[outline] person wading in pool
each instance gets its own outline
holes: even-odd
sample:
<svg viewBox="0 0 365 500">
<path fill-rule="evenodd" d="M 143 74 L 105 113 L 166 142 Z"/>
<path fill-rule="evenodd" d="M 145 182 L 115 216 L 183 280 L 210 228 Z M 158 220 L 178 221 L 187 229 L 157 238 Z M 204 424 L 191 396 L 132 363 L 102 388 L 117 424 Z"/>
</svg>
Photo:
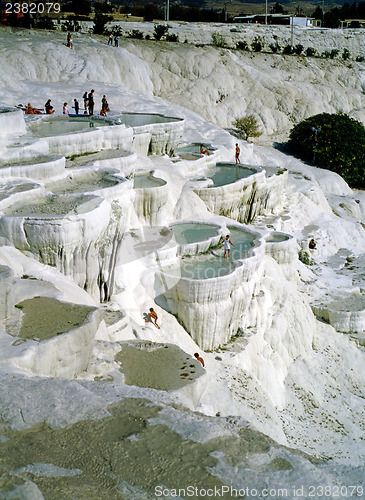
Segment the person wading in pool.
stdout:
<svg viewBox="0 0 365 500">
<path fill-rule="evenodd" d="M 225 240 L 224 241 L 224 257 L 222 258 L 225 258 L 228 251 L 228 259 L 230 256 L 230 251 L 231 245 L 235 248 L 236 248 L 234 244 L 231 241 L 229 237 L 229 235 L 227 235 Z"/>
</svg>

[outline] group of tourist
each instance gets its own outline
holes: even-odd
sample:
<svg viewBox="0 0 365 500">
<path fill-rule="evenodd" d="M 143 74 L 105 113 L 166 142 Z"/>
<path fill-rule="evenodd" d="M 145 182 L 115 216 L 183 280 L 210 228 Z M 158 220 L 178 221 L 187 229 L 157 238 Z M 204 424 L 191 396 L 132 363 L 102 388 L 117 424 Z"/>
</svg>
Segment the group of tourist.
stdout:
<svg viewBox="0 0 365 500">
<path fill-rule="evenodd" d="M 119 36 L 112 33 L 110 33 L 108 40 L 108 45 L 112 45 L 113 47 L 113 39 L 114 41 L 114 46 L 117 47 L 119 46 Z"/>
<path fill-rule="evenodd" d="M 21 105 L 17 106 L 25 112 L 25 114 L 44 114 L 53 114 L 55 110 L 51 103 L 51 99 L 48 99 L 45 104 L 44 109 L 32 107 L 30 103 L 26 106 Z M 83 96 L 84 104 L 84 115 L 94 115 L 94 91 L 93 89 L 89 93 L 85 92 Z M 107 116 L 107 112 L 110 111 L 108 102 L 104 94 L 101 100 L 101 107 L 100 116 Z M 80 108 L 78 100 L 75 97 L 73 107 L 75 111 L 74 114 L 78 115 Z M 67 102 L 63 102 L 63 115 L 69 115 L 70 113 Z"/>
</svg>

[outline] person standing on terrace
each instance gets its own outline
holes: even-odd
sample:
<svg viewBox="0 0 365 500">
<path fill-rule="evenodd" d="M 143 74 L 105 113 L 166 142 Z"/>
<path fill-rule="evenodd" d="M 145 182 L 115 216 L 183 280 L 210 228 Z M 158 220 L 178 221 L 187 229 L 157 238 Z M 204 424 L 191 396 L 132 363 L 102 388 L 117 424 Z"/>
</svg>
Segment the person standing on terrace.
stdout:
<svg viewBox="0 0 365 500">
<path fill-rule="evenodd" d="M 231 241 L 229 237 L 229 235 L 227 235 L 225 240 L 224 241 L 224 257 L 222 258 L 226 258 L 227 251 L 228 253 L 228 259 L 230 256 L 230 252 L 231 244 L 235 249 L 235 246 Z"/>
</svg>

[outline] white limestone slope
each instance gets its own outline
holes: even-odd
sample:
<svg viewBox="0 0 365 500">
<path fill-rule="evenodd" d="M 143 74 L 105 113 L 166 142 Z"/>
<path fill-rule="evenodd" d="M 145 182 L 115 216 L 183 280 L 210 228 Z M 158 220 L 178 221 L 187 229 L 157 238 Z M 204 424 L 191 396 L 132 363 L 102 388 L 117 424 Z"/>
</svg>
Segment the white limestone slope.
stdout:
<svg viewBox="0 0 365 500">
<path fill-rule="evenodd" d="M 231 466 L 214 447 L 220 459 L 214 470 L 221 481 L 236 484 L 243 481 L 264 487 L 271 483 L 281 486 L 301 480 L 305 484 L 349 484 L 363 479 L 364 349 L 349 335 L 318 320 L 313 312 L 319 304 L 329 308 L 345 294 L 362 298 L 365 243 L 364 193 L 353 192 L 338 175 L 309 166 L 274 149 L 240 142 L 242 163 L 262 168 L 256 206 L 248 228 L 258 234 L 259 242 L 249 255 L 244 255 L 233 272 L 219 278 L 195 280 L 165 274 L 166 266 L 180 266 L 181 258 L 194 252 L 206 252 L 217 239 L 179 246 L 171 236 L 170 223 L 192 221 L 216 224 L 221 235 L 240 223 L 219 214 L 221 207 L 207 204 L 194 190 L 194 185 L 214 162 L 233 162 L 235 138 L 197 114 L 227 127 L 234 115 L 256 109 L 267 132 L 287 130 L 291 123 L 313 112 L 343 110 L 362 116 L 364 99 L 353 69 L 339 62 L 298 60 L 262 55 L 254 57 L 213 48 L 125 41 L 116 51 L 95 37 L 76 36 L 74 52 L 62 46 L 62 35 L 22 31 L 15 36 L 7 29 L 0 59 L 9 70 L 0 74 L 3 104 L 15 104 L 27 94 L 33 105 L 42 105 L 45 93 L 56 104 L 73 98 L 92 85 L 100 98 L 105 91 L 115 116 L 125 111 L 157 112 L 186 119 L 181 143 L 209 143 L 215 151 L 210 157 L 171 158 L 157 154 L 145 157 L 152 132 L 127 132 L 133 153 L 106 151 L 66 161 L 55 156 L 48 172 L 43 163 L 21 164 L 26 155 L 38 158 L 49 153 L 49 143 L 11 134 L 3 140 L 1 158 L 4 171 L 0 192 L 0 277 L 1 281 L 0 336 L 1 420 L 14 429 L 26 429 L 42 421 L 59 428 L 90 418 L 110 417 L 108 405 L 141 396 L 165 407 L 158 420 L 151 419 L 146 426 L 162 423 L 186 439 L 202 440 L 201 436 L 237 435 L 250 423 L 254 442 L 260 442 L 258 430 L 281 444 L 326 460 L 318 466 L 275 446 L 248 459 L 254 473 L 241 458 L 240 448 L 233 448 Z M 127 386 L 122 364 L 116 356 L 122 346 L 135 339 L 142 346 L 176 344 L 193 364 L 193 352 L 199 352 L 206 362 L 206 374 L 173 393 L 147 387 Z M 84 326 L 47 340 L 12 339 L 23 318 L 15 303 L 39 295 L 98 309 Z M 132 176 L 149 172 L 164 182 L 158 186 L 132 190 Z M 115 185 L 90 186 L 91 179 L 104 170 L 121 181 Z M 168 153 L 168 130 L 157 130 L 156 153 Z M 79 152 L 93 152 L 104 144 L 78 136 Z M 291 469 L 271 471 L 269 460 L 282 456 L 291 461 Z M 156 309 L 161 329 L 145 322 L 143 316 L 152 305 Z M 226 198 L 222 189 L 220 199 L 231 203 L 229 215 L 236 218 L 238 204 L 233 195 Z M 67 154 L 73 151 L 72 134 L 57 139 Z M 85 183 L 85 193 L 61 193 L 74 182 Z M 112 142 L 105 141 L 104 147 L 125 144 L 114 128 Z M 364 316 L 353 309 L 357 331 L 364 329 Z M 310 266 L 298 261 L 298 249 L 307 252 Z M 315 238 L 318 249 L 310 253 L 307 240 Z M 222 259 L 222 248 L 214 248 L 216 263 Z M 227 189 L 240 195 L 240 186 L 232 184 Z M 148 363 L 139 369 L 148 380 Z M 11 58 L 18 63 L 18 72 L 8 63 Z M 66 212 L 59 197 L 71 204 Z M 21 472 L 10 470 L 12 477 L 23 477 Z M 57 379 L 78 377 L 78 381 Z"/>
</svg>

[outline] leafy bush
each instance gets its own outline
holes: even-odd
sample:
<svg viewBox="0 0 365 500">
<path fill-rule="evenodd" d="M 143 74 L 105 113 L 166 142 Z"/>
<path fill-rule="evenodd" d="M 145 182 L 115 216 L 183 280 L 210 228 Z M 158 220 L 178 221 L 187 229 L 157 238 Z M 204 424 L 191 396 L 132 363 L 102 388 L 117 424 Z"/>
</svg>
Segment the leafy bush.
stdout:
<svg viewBox="0 0 365 500">
<path fill-rule="evenodd" d="M 231 124 L 238 130 L 246 141 L 249 137 L 259 137 L 261 134 L 258 127 L 257 119 L 252 115 L 247 115 L 247 116 L 235 119 Z"/>
<path fill-rule="evenodd" d="M 270 44 L 269 46 L 270 50 L 274 53 L 280 52 L 281 48 L 279 44 L 278 43 L 277 41 L 275 44 Z"/>
<path fill-rule="evenodd" d="M 294 49 L 292 45 L 288 44 L 283 48 L 283 54 L 285 54 L 290 55 L 294 53 Z"/>
<path fill-rule="evenodd" d="M 350 57 L 350 53 L 348 49 L 346 48 L 344 48 L 342 53 L 342 57 L 344 60 L 348 60 Z"/>
<path fill-rule="evenodd" d="M 224 48 L 225 46 L 226 48 L 226 40 L 224 36 L 221 33 L 217 32 L 213 32 L 211 36 L 212 44 L 218 47 Z"/>
<path fill-rule="evenodd" d="M 330 53 L 330 58 L 333 59 L 339 54 L 339 50 L 337 49 L 332 49 Z"/>
<path fill-rule="evenodd" d="M 254 52 L 260 52 L 263 48 L 264 45 L 262 41 L 259 37 L 255 37 L 252 43 L 251 42 L 251 47 Z"/>
<path fill-rule="evenodd" d="M 62 24 L 62 30 L 64 31 L 71 32 L 77 32 L 81 30 L 81 26 L 79 22 L 73 17 L 75 16 L 68 16 L 66 23 Z"/>
<path fill-rule="evenodd" d="M 292 152 L 306 160 L 313 161 L 315 156 L 315 165 L 333 171 L 342 176 L 351 187 L 365 188 L 365 128 L 362 123 L 342 113 L 333 114 L 323 113 L 308 118 L 297 125 L 291 130 L 288 145 Z"/>
<path fill-rule="evenodd" d="M 310 257 L 307 251 L 301 250 L 300 249 L 298 256 L 299 260 L 306 265 L 313 265 L 314 262 L 313 261 Z"/>
<path fill-rule="evenodd" d="M 311 57 L 313 57 L 315 55 L 316 51 L 313 47 L 308 47 L 305 52 L 306 56 Z"/>
<path fill-rule="evenodd" d="M 40 29 L 53 30 L 55 29 L 54 23 L 51 17 L 47 16 L 43 16 L 41 17 L 40 17 L 35 20 L 35 24 L 36 28 Z"/>
<path fill-rule="evenodd" d="M 167 34 L 166 36 L 166 40 L 170 42 L 179 42 L 179 38 L 177 34 L 173 33 L 171 34 Z"/>
<path fill-rule="evenodd" d="M 240 50 L 248 51 L 249 49 L 249 47 L 246 41 L 245 40 L 241 41 L 241 40 L 236 43 L 236 48 Z"/>
<path fill-rule="evenodd" d="M 362 56 L 357 56 L 356 59 L 357 62 L 364 62 L 365 58 Z"/>
<path fill-rule="evenodd" d="M 113 20 L 113 17 L 97 12 L 95 15 L 93 23 L 94 23 L 93 33 L 97 34 L 103 34 L 105 29 L 105 25 Z"/>
<path fill-rule="evenodd" d="M 302 53 L 304 48 L 302 44 L 297 44 L 294 48 L 294 50 L 295 54 L 300 55 Z"/>
<path fill-rule="evenodd" d="M 143 32 L 137 29 L 133 29 L 129 34 L 129 38 L 139 39 L 143 39 Z"/>
<path fill-rule="evenodd" d="M 161 40 L 161 38 L 167 35 L 169 30 L 169 26 L 161 24 L 158 24 L 154 25 L 154 31 L 153 35 L 156 41 L 157 40 Z"/>
<path fill-rule="evenodd" d="M 121 27 L 117 26 L 113 26 L 112 30 L 113 36 L 119 36 L 119 37 L 123 36 L 123 29 L 122 31 Z"/>
<path fill-rule="evenodd" d="M 331 54 L 331 52 L 327 50 L 322 53 L 322 57 L 326 58 L 330 58 Z"/>
</svg>

